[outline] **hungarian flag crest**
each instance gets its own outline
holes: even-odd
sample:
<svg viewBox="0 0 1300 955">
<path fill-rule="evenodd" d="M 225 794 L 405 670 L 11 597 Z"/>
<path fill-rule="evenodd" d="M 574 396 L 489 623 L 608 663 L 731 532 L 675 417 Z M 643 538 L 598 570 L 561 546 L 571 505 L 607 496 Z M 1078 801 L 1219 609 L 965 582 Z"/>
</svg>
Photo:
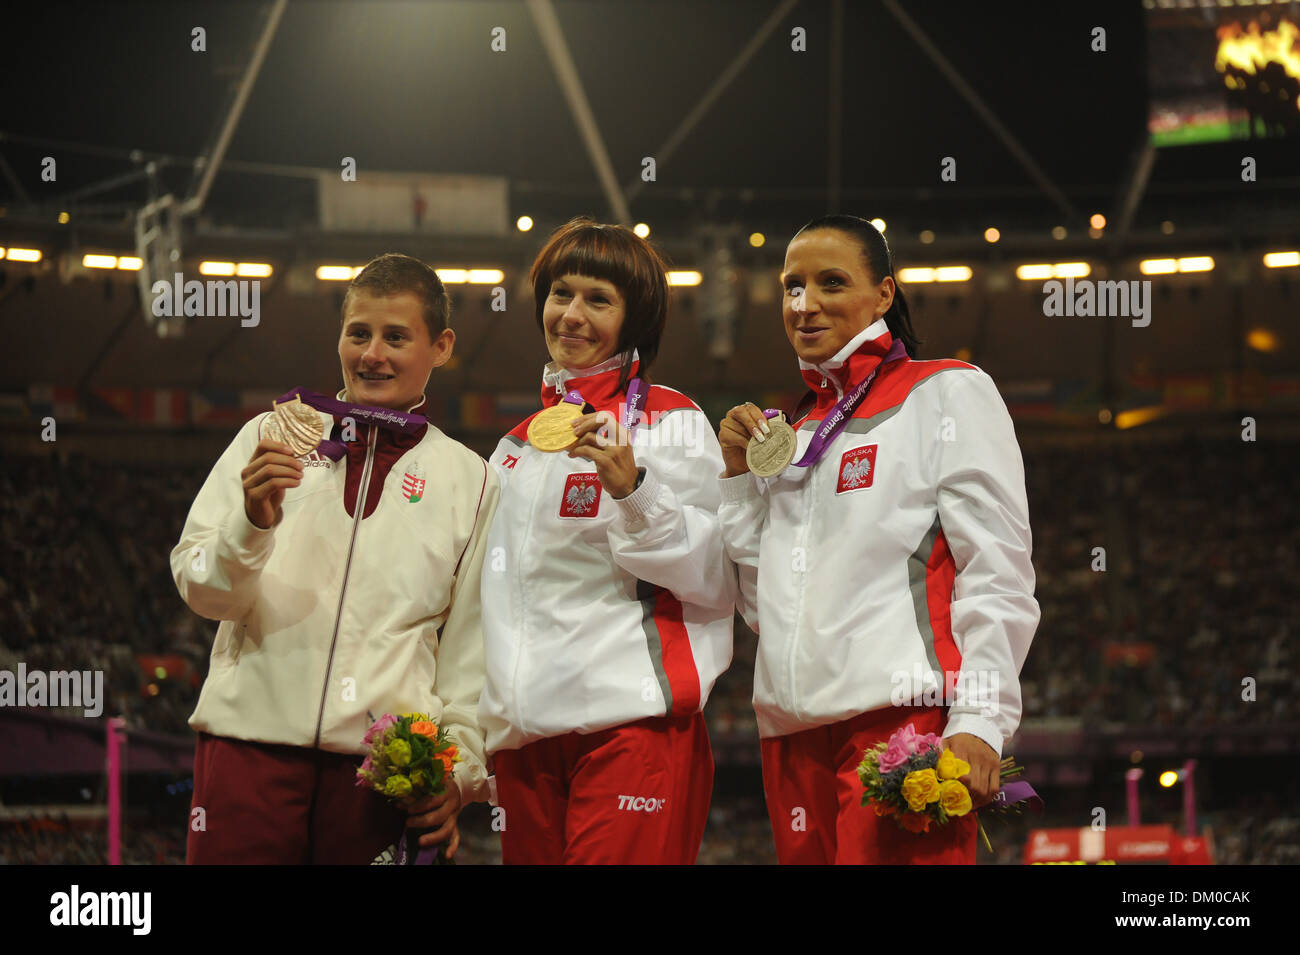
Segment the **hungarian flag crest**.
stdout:
<svg viewBox="0 0 1300 955">
<path fill-rule="evenodd" d="M 402 488 L 403 494 L 410 503 L 415 503 L 421 501 L 426 482 L 423 476 L 423 470 L 417 462 L 410 470 L 404 473 Z"/>
</svg>

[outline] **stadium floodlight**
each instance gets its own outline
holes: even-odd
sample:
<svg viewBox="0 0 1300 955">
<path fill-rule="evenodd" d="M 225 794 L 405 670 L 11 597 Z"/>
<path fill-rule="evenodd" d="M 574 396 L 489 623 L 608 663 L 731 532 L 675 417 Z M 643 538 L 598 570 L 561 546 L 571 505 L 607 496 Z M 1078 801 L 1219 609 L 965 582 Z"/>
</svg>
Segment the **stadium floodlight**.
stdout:
<svg viewBox="0 0 1300 955">
<path fill-rule="evenodd" d="M 951 282 L 962 282 L 970 280 L 973 276 L 973 272 L 970 267 L 962 265 L 951 266 L 902 268 L 898 270 L 898 279 L 903 282 L 908 283 Z"/>
<path fill-rule="evenodd" d="M 1293 267 L 1300 266 L 1300 251 L 1278 251 L 1267 253 L 1263 257 L 1263 262 L 1266 267 L 1273 268 Z"/>
<path fill-rule="evenodd" d="M 361 267 L 357 267 L 338 265 L 323 265 L 318 267 L 315 274 L 317 279 L 328 281 L 349 281 L 360 272 Z"/>
<path fill-rule="evenodd" d="M 1023 280 L 1039 280 L 1057 278 L 1078 278 L 1087 276 L 1090 272 L 1090 266 L 1085 262 L 1066 262 L 1066 263 L 1022 265 L 1016 269 L 1016 276 Z"/>
<path fill-rule="evenodd" d="M 1145 275 L 1153 275 L 1172 274 L 1178 271 L 1177 261 L 1173 259 L 1150 259 L 1142 260 L 1139 264 L 1140 272 Z"/>
<path fill-rule="evenodd" d="M 636 224 L 633 229 L 634 233 L 639 237 L 643 239 L 647 238 L 650 233 L 650 227 L 645 223 L 641 222 Z"/>
<path fill-rule="evenodd" d="M 16 248 L 10 247 L 7 251 L 7 257 L 9 261 L 36 263 L 42 260 L 43 254 L 41 250 L 36 249 Z"/>
<path fill-rule="evenodd" d="M 683 270 L 681 271 L 670 271 L 667 273 L 669 286 L 692 287 L 700 285 L 703 279 L 701 272 L 690 270 Z"/>
<path fill-rule="evenodd" d="M 270 277 L 273 271 L 272 265 L 265 263 L 247 263 L 241 262 L 236 265 L 235 274 L 240 277 L 263 278 Z"/>
<path fill-rule="evenodd" d="M 202 261 L 199 266 L 199 271 L 201 275 L 224 276 L 233 276 L 236 271 L 236 264 L 232 262 L 210 261 Z"/>
<path fill-rule="evenodd" d="M 468 273 L 468 282 L 471 284 L 484 284 L 497 285 L 504 281 L 504 271 L 497 269 L 470 269 Z"/>
<path fill-rule="evenodd" d="M 530 231 L 533 227 L 535 221 L 529 216 L 525 215 L 519 217 L 516 222 L 517 231 L 524 232 Z"/>
<path fill-rule="evenodd" d="M 118 256 L 116 267 L 120 270 L 135 271 L 140 270 L 143 265 L 143 261 L 139 257 L 131 256 Z"/>
<path fill-rule="evenodd" d="M 445 284 L 463 284 L 468 281 L 469 271 L 465 269 L 459 269 L 446 268 L 435 270 L 440 280 Z"/>
<path fill-rule="evenodd" d="M 1200 272 L 1213 270 L 1215 264 L 1214 259 L 1209 256 L 1198 256 L 1194 257 L 1185 257 L 1177 259 L 1178 271 L 1181 273 Z"/>
<path fill-rule="evenodd" d="M 117 267 L 117 256 L 98 254 L 84 254 L 82 262 L 83 267 L 89 269 L 113 269 Z"/>
<path fill-rule="evenodd" d="M 1028 264 L 1017 267 L 1016 272 L 1016 277 L 1022 280 L 1033 281 L 1047 279 L 1051 279 L 1053 272 L 1053 267 L 1049 264 Z"/>
<path fill-rule="evenodd" d="M 886 229 L 886 221 L 881 218 L 874 218 L 869 221 L 882 235 Z"/>
</svg>

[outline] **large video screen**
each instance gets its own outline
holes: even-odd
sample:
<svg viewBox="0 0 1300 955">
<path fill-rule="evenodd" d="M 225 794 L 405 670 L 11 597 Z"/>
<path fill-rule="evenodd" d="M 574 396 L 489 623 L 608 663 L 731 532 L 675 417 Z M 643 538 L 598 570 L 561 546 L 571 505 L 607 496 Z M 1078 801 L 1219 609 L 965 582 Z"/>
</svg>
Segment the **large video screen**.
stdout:
<svg viewBox="0 0 1300 955">
<path fill-rule="evenodd" d="M 1295 4 L 1169 7 L 1149 1 L 1147 10 L 1150 107 L 1148 125 L 1153 144 L 1161 147 L 1266 138 L 1300 137 L 1300 8 Z"/>
</svg>

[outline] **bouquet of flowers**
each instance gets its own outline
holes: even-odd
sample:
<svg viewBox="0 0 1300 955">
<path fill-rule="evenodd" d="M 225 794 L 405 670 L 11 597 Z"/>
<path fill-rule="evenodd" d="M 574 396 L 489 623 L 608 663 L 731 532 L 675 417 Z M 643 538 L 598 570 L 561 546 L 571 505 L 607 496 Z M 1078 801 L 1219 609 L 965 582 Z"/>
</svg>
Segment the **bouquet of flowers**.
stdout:
<svg viewBox="0 0 1300 955">
<path fill-rule="evenodd" d="M 456 745 L 424 713 L 407 713 L 398 715 L 386 714 L 373 722 L 362 741 L 371 748 L 357 772 L 357 786 L 370 788 L 394 800 L 415 802 L 429 796 L 441 796 L 454 776 L 454 763 L 461 761 Z M 427 830 L 407 829 L 405 839 L 405 864 L 414 864 L 420 852 L 418 840 Z M 433 864 L 451 864 L 440 846 Z"/>
<path fill-rule="evenodd" d="M 943 747 L 941 738 L 934 733 L 918 734 L 910 722 L 883 742 L 866 751 L 858 771 L 864 790 L 862 806 L 873 804 L 877 816 L 890 816 L 900 828 L 913 832 L 929 832 L 932 825 L 945 825 L 949 819 L 963 816 L 972 811 L 971 794 L 960 778 L 970 772 L 970 764 L 956 757 L 952 750 Z M 1014 792 L 1001 792 L 989 809 L 1002 810 L 1021 800 L 1032 799 L 1041 802 L 1028 784 L 1020 783 Z M 1004 780 L 1023 772 L 1010 756 L 1001 761 L 1000 777 Z M 981 823 L 976 823 L 987 848 L 993 850 Z"/>
</svg>

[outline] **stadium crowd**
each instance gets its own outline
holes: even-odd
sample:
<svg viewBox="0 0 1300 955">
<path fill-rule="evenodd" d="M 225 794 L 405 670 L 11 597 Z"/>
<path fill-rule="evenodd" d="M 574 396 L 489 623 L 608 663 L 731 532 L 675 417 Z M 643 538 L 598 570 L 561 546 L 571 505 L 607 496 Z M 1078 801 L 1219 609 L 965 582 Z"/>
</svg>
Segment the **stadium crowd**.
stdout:
<svg viewBox="0 0 1300 955">
<path fill-rule="evenodd" d="M 1155 727 L 1295 724 L 1294 595 L 1300 591 L 1300 509 L 1289 472 L 1295 444 L 1214 440 L 1189 436 L 1176 443 L 1129 444 L 1098 448 L 1027 447 L 1024 453 L 1041 624 L 1022 675 L 1025 718 L 1076 718 L 1088 729 L 1112 725 Z M 118 468 L 54 454 L 39 458 L 7 457 L 0 469 L 0 528 L 9 546 L 0 551 L 0 669 L 104 670 L 107 715 L 123 715 L 132 727 L 185 735 L 216 625 L 191 613 L 176 593 L 167 559 L 207 468 Z M 1225 813 L 1217 820 L 1220 861 L 1298 861 L 1300 820 L 1283 814 Z M 751 700 L 756 639 L 737 617 L 735 661 L 715 687 L 706 714 L 714 739 L 758 741 Z M 700 861 L 774 861 L 762 798 L 716 802 Z M 20 832 L 9 826 L 0 837 L 4 860 L 88 859 L 99 851 L 85 832 Z M 491 862 L 500 849 L 485 821 L 480 834 L 467 828 L 466 856 Z M 142 655 L 178 655 L 191 675 L 162 677 L 141 665 Z M 140 847 L 137 862 L 161 852 L 173 861 L 184 846 L 165 841 Z M 996 861 L 1019 861 L 1019 840 L 1013 849 L 999 848 Z"/>
</svg>

